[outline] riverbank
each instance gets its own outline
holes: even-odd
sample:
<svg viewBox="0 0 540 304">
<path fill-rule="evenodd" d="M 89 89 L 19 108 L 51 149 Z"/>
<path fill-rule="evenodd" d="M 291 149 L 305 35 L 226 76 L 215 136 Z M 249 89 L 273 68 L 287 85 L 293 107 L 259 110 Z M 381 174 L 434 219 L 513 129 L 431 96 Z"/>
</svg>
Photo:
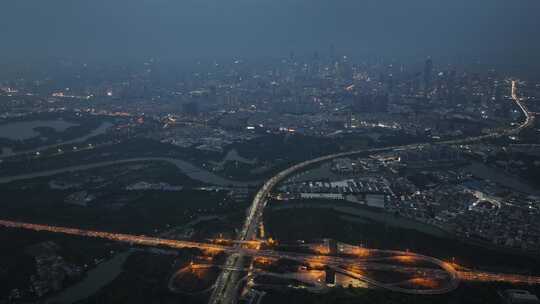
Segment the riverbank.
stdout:
<svg viewBox="0 0 540 304">
<path fill-rule="evenodd" d="M 446 250 L 431 252 L 429 248 L 424 254 L 437 256 L 443 258 L 447 258 L 446 254 L 454 250 L 466 256 L 469 252 L 458 248 L 466 248 L 486 254 L 505 256 L 511 256 L 517 259 L 531 259 L 531 265 L 539 265 L 540 259 L 537 252 L 524 251 L 497 246 L 483 241 L 467 238 L 433 225 L 421 222 L 371 207 L 345 203 L 325 202 L 298 203 L 277 205 L 273 204 L 269 206 L 269 212 L 291 211 L 295 214 L 299 212 L 307 213 L 311 210 L 317 210 L 336 218 L 341 225 L 345 222 L 366 227 L 371 226 L 370 231 L 379 231 L 382 236 L 374 238 L 370 235 L 365 235 L 363 230 L 358 233 L 364 238 L 371 239 L 385 248 L 404 249 L 399 246 L 412 249 L 415 245 L 426 250 L 435 240 L 445 247 L 449 246 Z M 380 237 L 384 238 L 394 237 L 391 233 L 386 235 L 388 231 L 401 232 L 401 237 L 396 238 L 397 243 L 391 244 L 381 241 Z M 357 239 L 347 235 L 349 241 L 366 241 Z M 317 224 L 325 226 L 324 219 Z M 411 236 L 409 241 L 405 235 Z M 455 254 L 450 256 L 460 256 L 456 252 Z M 302 220 L 296 216 L 298 222 Z M 342 233 L 335 233 L 335 235 L 342 235 Z M 381 229 L 375 229 L 377 225 Z M 341 227 L 335 227 L 338 231 Z M 423 249 L 418 249 L 421 253 Z M 540 268 L 536 271 L 540 272 Z"/>
<path fill-rule="evenodd" d="M 0 159 L 3 158 L 16 156 L 26 154 L 34 154 L 37 152 L 60 146 L 72 144 L 80 143 L 84 142 L 90 138 L 103 134 L 110 128 L 114 125 L 109 122 L 102 122 L 97 128 L 93 130 L 89 133 L 83 136 L 78 137 L 74 139 L 53 144 L 45 145 L 37 147 L 33 149 L 24 150 L 18 151 L 14 151 L 13 147 L 3 147 L 0 150 Z"/>
<path fill-rule="evenodd" d="M 99 162 L 89 164 L 66 167 L 62 168 L 12 176 L 0 177 L 0 184 L 28 179 L 51 176 L 58 174 L 91 169 L 101 167 L 127 163 L 133 162 L 156 161 L 163 161 L 168 162 L 174 165 L 183 173 L 195 180 L 208 184 L 223 186 L 246 187 L 256 186 L 261 183 L 258 181 L 253 181 L 249 182 L 232 180 L 227 179 L 202 168 L 196 166 L 186 161 L 178 159 L 162 157 L 145 157 L 141 158 L 132 158 L 119 160 Z"/>
<path fill-rule="evenodd" d="M 110 259 L 101 263 L 94 268 L 88 271 L 82 281 L 78 282 L 57 294 L 58 295 L 53 296 L 46 301 L 47 304 L 51 303 L 69 304 L 74 303 L 87 298 L 91 296 L 114 280 L 122 271 L 123 265 L 131 253 L 131 251 L 125 251 L 127 252 L 118 253 Z"/>
</svg>

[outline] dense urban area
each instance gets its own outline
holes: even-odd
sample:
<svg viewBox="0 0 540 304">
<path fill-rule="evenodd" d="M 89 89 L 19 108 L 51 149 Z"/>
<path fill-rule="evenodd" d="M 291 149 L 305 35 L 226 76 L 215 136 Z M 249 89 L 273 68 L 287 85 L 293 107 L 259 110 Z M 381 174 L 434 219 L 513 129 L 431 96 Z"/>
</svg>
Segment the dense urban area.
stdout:
<svg viewBox="0 0 540 304">
<path fill-rule="evenodd" d="M 416 63 L 378 59 L 354 60 L 331 47 L 329 51 L 260 60 L 240 59 L 200 61 L 186 68 L 172 67 L 155 58 L 131 65 L 103 65 L 64 60 L 49 72 L 11 73 L 0 79 L 0 240 L 4 246 L 0 258 L 0 303 L 464 303 L 540 303 L 540 177 L 540 80 L 479 64 L 449 64 L 430 58 L 417 58 Z"/>
</svg>

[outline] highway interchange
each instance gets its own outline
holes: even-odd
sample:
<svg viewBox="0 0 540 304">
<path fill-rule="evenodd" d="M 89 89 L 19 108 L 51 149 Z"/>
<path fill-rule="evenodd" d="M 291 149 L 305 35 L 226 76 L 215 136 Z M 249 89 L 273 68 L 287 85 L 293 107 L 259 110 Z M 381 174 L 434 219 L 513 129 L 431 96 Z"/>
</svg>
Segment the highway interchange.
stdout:
<svg viewBox="0 0 540 304">
<path fill-rule="evenodd" d="M 0 220 L 0 226 L 8 228 L 23 229 L 41 232 L 49 232 L 84 237 L 88 237 L 126 243 L 133 245 L 169 248 L 175 249 L 196 248 L 211 252 L 225 252 L 232 255 L 267 258 L 275 260 L 284 259 L 295 261 L 306 264 L 324 265 L 336 271 L 367 283 L 371 286 L 409 294 L 444 294 L 457 288 L 461 280 L 474 281 L 493 281 L 530 284 L 540 284 L 540 277 L 514 274 L 507 274 L 457 270 L 453 264 L 436 258 L 406 251 L 371 249 L 346 245 L 354 250 L 340 252 L 335 255 L 306 253 L 260 249 L 257 242 L 239 243 L 235 245 L 234 241 L 226 242 L 234 245 L 222 245 L 224 240 L 221 240 L 220 244 L 168 239 L 139 235 L 132 235 L 45 225 L 11 221 Z M 365 274 L 364 271 L 383 271 L 409 274 L 413 276 L 420 274 L 425 276 L 443 278 L 444 283 L 432 288 L 407 288 L 394 283 L 387 283 L 381 282 Z M 245 267 L 232 267 L 226 264 L 219 267 L 226 271 L 239 275 Z M 217 287 L 218 281 L 213 286 Z M 356 256 L 353 252 L 359 252 Z M 405 262 L 400 264 L 395 262 Z"/>
</svg>

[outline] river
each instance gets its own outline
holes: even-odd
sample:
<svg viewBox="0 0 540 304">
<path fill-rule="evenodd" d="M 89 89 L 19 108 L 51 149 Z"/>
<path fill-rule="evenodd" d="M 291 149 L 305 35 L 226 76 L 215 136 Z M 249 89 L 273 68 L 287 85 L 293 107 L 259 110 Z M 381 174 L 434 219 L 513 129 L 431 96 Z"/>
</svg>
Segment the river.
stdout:
<svg viewBox="0 0 540 304">
<path fill-rule="evenodd" d="M 209 184 L 221 186 L 234 186 L 238 187 L 255 186 L 261 183 L 258 181 L 249 181 L 251 182 L 229 180 L 204 169 L 196 166 L 184 160 L 161 157 L 146 157 L 144 158 L 133 158 L 120 160 L 99 162 L 95 163 L 73 166 L 50 170 L 12 176 L 0 177 L 0 184 L 27 179 L 50 176 L 62 173 L 91 169 L 101 167 L 127 163 L 133 162 L 154 161 L 163 161 L 168 162 L 176 166 L 181 171 L 192 179 Z"/>
<path fill-rule="evenodd" d="M 84 299 L 94 294 L 114 280 L 122 271 L 123 265 L 131 253 L 129 250 L 125 252 L 116 254 L 115 256 L 99 265 L 87 272 L 87 273 L 83 280 L 69 287 L 46 301 L 46 303 L 59 303 L 64 304 L 73 303 Z"/>
<path fill-rule="evenodd" d="M 249 159 L 245 158 L 238 154 L 237 150 L 233 149 L 229 150 L 225 157 L 219 162 L 210 162 L 216 165 L 222 166 L 229 162 L 235 161 L 241 163 L 250 165 L 254 165 L 258 162 L 257 161 L 256 159 Z"/>
<path fill-rule="evenodd" d="M 307 208 L 328 209 L 342 213 L 341 219 L 348 221 L 358 222 L 364 224 L 373 221 L 394 227 L 414 230 L 437 237 L 446 237 L 450 236 L 447 232 L 432 225 L 423 223 L 410 219 L 404 217 L 396 216 L 383 210 L 379 211 L 374 211 L 362 206 L 354 206 L 336 205 L 329 202 L 314 202 L 310 203 L 276 204 L 271 207 L 274 210 L 292 209 L 301 208 Z"/>
<path fill-rule="evenodd" d="M 50 148 L 57 147 L 63 145 L 78 143 L 83 142 L 92 137 L 105 133 L 109 128 L 113 126 L 113 124 L 109 122 L 103 122 L 100 126 L 92 131 L 86 135 L 76 138 L 72 140 L 61 142 L 49 145 L 41 146 L 34 149 L 27 150 L 14 152 L 11 147 L 3 147 L 0 151 L 0 158 L 14 156 L 29 153 L 33 153 Z M 49 127 L 51 125 L 46 125 L 40 124 L 40 121 L 36 121 L 35 123 L 36 127 L 45 126 Z M 13 124 L 9 124 L 3 127 L 11 126 Z M 34 123 L 34 122 L 27 122 L 30 123 Z"/>
<path fill-rule="evenodd" d="M 526 181 L 519 177 L 513 176 L 506 173 L 501 169 L 490 167 L 480 162 L 474 161 L 470 165 L 464 168 L 472 173 L 477 177 L 495 182 L 502 185 L 520 192 L 536 195 L 540 195 L 540 191 L 536 189 Z"/>
<path fill-rule="evenodd" d="M 69 128 L 69 127 L 78 126 L 78 124 L 69 122 L 63 120 L 57 119 L 59 120 L 40 120 L 28 121 L 14 122 L 0 125 L 0 138 L 6 138 L 12 140 L 24 140 L 40 136 L 40 132 L 35 129 L 41 127 L 46 127 L 51 128 L 58 132 L 62 132 Z"/>
</svg>

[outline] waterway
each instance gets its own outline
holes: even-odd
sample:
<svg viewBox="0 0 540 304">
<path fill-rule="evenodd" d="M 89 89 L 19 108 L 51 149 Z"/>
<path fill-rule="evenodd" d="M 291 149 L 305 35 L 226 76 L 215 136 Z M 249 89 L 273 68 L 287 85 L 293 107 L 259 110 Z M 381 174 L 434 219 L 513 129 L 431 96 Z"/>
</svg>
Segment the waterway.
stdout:
<svg viewBox="0 0 540 304">
<path fill-rule="evenodd" d="M 304 171 L 299 172 L 293 176 L 289 178 L 286 182 L 295 183 L 299 183 L 313 181 L 327 180 L 332 181 L 341 180 L 345 179 L 344 175 L 338 175 L 331 171 L 332 162 L 327 161 L 318 166 L 309 169 Z"/>
<path fill-rule="evenodd" d="M 50 176 L 62 173 L 78 171 L 132 162 L 155 161 L 163 161 L 168 162 L 176 166 L 181 171 L 192 179 L 209 184 L 221 186 L 231 186 L 240 187 L 255 186 L 261 183 L 258 181 L 240 181 L 230 180 L 215 174 L 202 168 L 196 166 L 186 161 L 178 159 L 158 157 L 147 157 L 145 158 L 133 158 L 120 160 L 99 162 L 90 164 L 80 165 L 51 170 L 30 173 L 12 176 L 0 177 L 0 184 L 27 179 Z"/>
<path fill-rule="evenodd" d="M 0 125 L 0 138 L 6 138 L 12 140 L 24 140 L 29 139 L 40 136 L 40 133 L 35 128 L 44 127 L 52 128 L 58 132 L 62 132 L 69 128 L 69 127 L 78 126 L 78 124 L 73 123 L 62 120 L 36 120 L 34 121 L 26 121 L 9 123 Z"/>
<path fill-rule="evenodd" d="M 236 149 L 232 149 L 230 150 L 229 150 L 225 157 L 219 162 L 212 162 L 213 164 L 222 166 L 226 164 L 228 162 L 237 162 L 250 165 L 253 165 L 257 163 L 257 159 L 249 159 L 245 158 L 238 154 L 237 150 Z"/>
<path fill-rule="evenodd" d="M 96 267 L 87 272 L 85 278 L 81 281 L 69 287 L 46 301 L 46 303 L 53 303 L 70 304 L 85 299 L 94 294 L 114 280 L 122 271 L 123 264 L 132 252 L 128 251 L 127 252 L 119 253 L 110 259 L 100 264 Z"/>
<path fill-rule="evenodd" d="M 492 181 L 518 191 L 521 192 L 536 195 L 540 195 L 540 191 L 536 189 L 526 181 L 519 177 L 513 176 L 506 173 L 502 170 L 497 168 L 490 167 L 480 162 L 475 161 L 465 168 L 477 177 L 483 179 Z"/>
<path fill-rule="evenodd" d="M 109 122 L 103 122 L 99 127 L 93 130 L 89 133 L 83 136 L 67 141 L 57 143 L 49 145 L 41 146 L 34 149 L 27 150 L 14 152 L 11 147 L 3 147 L 0 151 L 0 158 L 14 156 L 22 154 L 30 153 L 34 153 L 43 150 L 64 145 L 74 144 L 83 142 L 92 137 L 100 135 L 105 133 L 113 124 Z M 44 125 L 39 122 L 41 121 L 35 121 L 33 122 L 25 122 L 29 124 L 34 122 L 36 126 L 37 127 L 41 126 L 52 127 L 51 125 Z M 5 132 L 13 127 L 9 127 L 18 123 L 14 123 L 0 126 L 0 130 L 4 127 L 9 129 L 4 129 Z M 63 129 L 54 129 L 60 131 L 64 131 L 67 127 Z M 0 133 L 0 137 L 2 137 L 2 133 Z M 69 124 L 71 123 L 64 122 L 65 123 Z M 74 123 L 70 125 L 75 125 Z M 64 121 L 58 120 L 62 122 Z M 31 136 L 31 138 L 35 136 Z"/>
<path fill-rule="evenodd" d="M 341 217 L 343 220 L 357 222 L 364 224 L 368 221 L 373 221 L 381 223 L 390 227 L 394 227 L 414 230 L 437 237 L 446 237 L 450 236 L 447 232 L 432 225 L 426 224 L 402 217 L 396 216 L 394 214 L 382 211 L 374 211 L 364 207 L 356 207 L 352 206 L 336 205 L 331 202 L 313 202 L 311 203 L 275 204 L 271 207 L 273 210 L 277 210 L 301 208 L 309 208 L 328 209 L 342 213 Z"/>
</svg>

